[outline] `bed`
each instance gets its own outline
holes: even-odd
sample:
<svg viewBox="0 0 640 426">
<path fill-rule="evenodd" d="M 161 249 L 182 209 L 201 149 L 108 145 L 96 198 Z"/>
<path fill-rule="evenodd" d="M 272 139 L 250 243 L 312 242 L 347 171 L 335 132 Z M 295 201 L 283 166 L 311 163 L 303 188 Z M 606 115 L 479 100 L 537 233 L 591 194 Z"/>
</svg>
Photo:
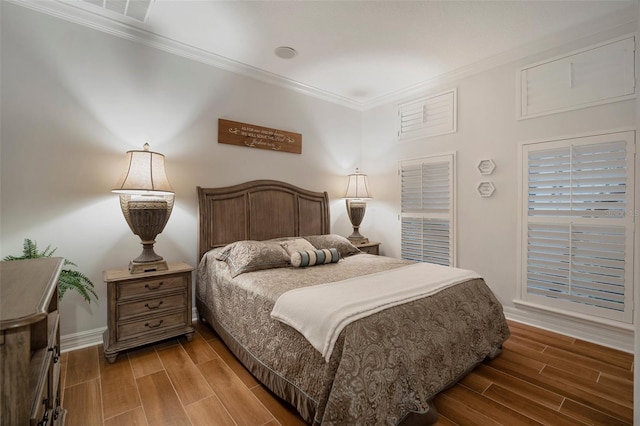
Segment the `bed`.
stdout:
<svg viewBox="0 0 640 426">
<path fill-rule="evenodd" d="M 209 323 L 233 353 L 252 374 L 276 395 L 291 404 L 308 423 L 327 425 L 427 424 L 437 419 L 431 401 L 436 394 L 455 383 L 484 359 L 497 356 L 509 332 L 500 304 L 482 279 L 474 277 L 439 290 L 435 294 L 392 306 L 350 323 L 339 332 L 331 351 L 323 356 L 299 331 L 271 316 L 275 304 L 282 295 L 294 289 L 312 289 L 349 279 L 371 279 L 378 274 L 382 277 L 413 267 L 412 262 L 358 252 L 345 238 L 330 234 L 329 202 L 327 193 L 309 191 L 280 181 L 260 180 L 223 188 L 198 188 L 199 208 L 199 263 L 196 282 L 196 303 L 199 319 Z M 339 261 L 306 268 L 283 265 L 278 247 L 297 241 L 302 237 L 316 249 L 334 249 L 340 253 Z M 263 262 L 252 265 L 241 256 L 256 248 Z"/>
</svg>

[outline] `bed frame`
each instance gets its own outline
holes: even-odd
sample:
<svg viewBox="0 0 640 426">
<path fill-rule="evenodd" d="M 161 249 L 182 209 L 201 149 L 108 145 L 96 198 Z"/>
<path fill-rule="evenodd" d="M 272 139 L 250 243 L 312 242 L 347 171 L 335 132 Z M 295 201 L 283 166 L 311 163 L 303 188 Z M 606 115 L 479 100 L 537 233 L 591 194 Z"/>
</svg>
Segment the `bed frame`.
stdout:
<svg viewBox="0 0 640 426">
<path fill-rule="evenodd" d="M 273 180 L 256 180 L 233 186 L 220 188 L 206 188 L 198 187 L 199 217 L 198 259 L 213 248 L 223 246 L 236 241 L 245 240 L 263 240 L 280 237 L 327 234 L 330 232 L 329 202 L 327 192 L 315 192 L 303 189 L 287 183 Z"/>
<path fill-rule="evenodd" d="M 197 188 L 199 204 L 199 231 L 198 248 L 199 260 L 209 250 L 241 240 L 263 240 L 281 237 L 330 234 L 329 200 L 327 192 L 315 192 L 303 189 L 287 183 L 273 180 L 256 180 L 233 186 L 220 188 Z M 196 296 L 196 303 L 199 321 L 209 323 L 222 339 L 234 355 L 251 371 L 266 375 L 270 374 L 260 361 L 247 351 L 218 324 L 209 306 Z M 410 412 L 399 424 L 405 426 L 427 425 L 435 422 L 438 416 L 434 406 L 430 403 L 431 407 L 426 413 Z M 277 375 L 269 375 L 271 382 L 280 389 L 288 389 L 289 384 Z M 309 400 L 305 400 L 296 406 L 306 412 L 313 412 L 315 409 Z"/>
<path fill-rule="evenodd" d="M 206 188 L 198 187 L 199 215 L 198 251 L 199 261 L 208 250 L 242 240 L 263 240 L 281 237 L 330 234 L 329 200 L 327 192 L 315 192 L 303 189 L 287 183 L 273 180 L 256 180 L 229 187 L 215 188 Z M 248 370 L 264 368 L 259 360 L 246 350 L 218 324 L 209 306 L 196 295 L 196 307 L 198 311 L 198 321 L 208 323 L 216 332 L 235 356 Z M 283 379 L 276 377 L 274 381 L 279 382 L 283 389 L 288 386 Z M 316 409 L 308 402 L 306 410 L 311 413 Z"/>
</svg>

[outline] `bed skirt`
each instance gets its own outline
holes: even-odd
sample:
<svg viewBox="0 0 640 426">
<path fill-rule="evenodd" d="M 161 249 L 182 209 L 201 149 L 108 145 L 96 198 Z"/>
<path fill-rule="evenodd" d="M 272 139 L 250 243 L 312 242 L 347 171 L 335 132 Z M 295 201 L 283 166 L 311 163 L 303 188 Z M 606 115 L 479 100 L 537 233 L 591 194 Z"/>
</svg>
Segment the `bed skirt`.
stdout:
<svg viewBox="0 0 640 426">
<path fill-rule="evenodd" d="M 256 379 L 277 396 L 294 407 L 305 421 L 309 424 L 313 424 L 318 403 L 289 381 L 269 368 L 233 338 L 216 320 L 210 308 L 196 296 L 196 305 L 198 312 L 198 321 L 204 320 L 210 325 L 234 355 Z M 409 412 L 398 425 L 400 426 L 429 425 L 438 421 L 438 415 L 434 405 L 430 401 L 429 408 L 426 412 Z M 492 359 L 500 355 L 502 351 L 502 345 L 498 345 L 485 359 Z M 447 387 L 452 386 L 477 366 L 480 361 L 462 374 Z M 332 357 L 331 362 L 336 362 L 337 357 Z M 340 336 L 339 340 L 344 338 Z"/>
<path fill-rule="evenodd" d="M 297 387 L 264 365 L 261 361 L 248 351 L 239 343 L 216 321 L 214 316 L 209 307 L 196 297 L 196 304 L 199 319 L 204 319 L 215 331 L 234 355 L 254 377 L 272 392 L 282 399 L 295 407 L 302 417 L 308 423 L 312 423 L 317 407 L 318 403 L 312 399 Z"/>
</svg>

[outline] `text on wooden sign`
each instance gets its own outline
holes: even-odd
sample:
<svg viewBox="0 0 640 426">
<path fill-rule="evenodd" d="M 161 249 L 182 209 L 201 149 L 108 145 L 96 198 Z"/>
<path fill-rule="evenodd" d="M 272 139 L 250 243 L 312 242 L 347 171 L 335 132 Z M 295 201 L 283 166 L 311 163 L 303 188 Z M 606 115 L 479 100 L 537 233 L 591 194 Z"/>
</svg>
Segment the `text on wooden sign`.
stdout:
<svg viewBox="0 0 640 426">
<path fill-rule="evenodd" d="M 259 126 L 245 123 L 222 119 L 219 119 L 218 134 L 218 143 L 226 144 L 293 153 L 301 154 L 302 150 L 302 134 L 291 132 Z"/>
</svg>

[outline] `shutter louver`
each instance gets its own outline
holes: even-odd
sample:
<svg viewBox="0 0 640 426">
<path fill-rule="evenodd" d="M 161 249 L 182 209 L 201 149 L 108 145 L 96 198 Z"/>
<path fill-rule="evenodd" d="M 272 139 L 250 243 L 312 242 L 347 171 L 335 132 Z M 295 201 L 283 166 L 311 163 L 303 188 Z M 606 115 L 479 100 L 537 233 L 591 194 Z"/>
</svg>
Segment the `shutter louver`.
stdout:
<svg viewBox="0 0 640 426">
<path fill-rule="evenodd" d="M 624 216 L 627 195 L 626 190 L 627 176 L 626 161 L 626 144 L 623 140 L 609 143 L 593 145 L 577 146 L 573 148 L 572 187 L 572 206 L 574 213 L 584 217 L 603 216 L 607 215 L 620 218 Z"/>
<path fill-rule="evenodd" d="M 453 213 L 452 203 L 453 197 L 452 191 L 453 167 L 452 156 L 448 156 L 445 160 L 440 159 L 407 163 L 400 165 L 401 195 L 401 210 L 402 214 L 401 229 L 401 255 L 403 259 L 439 264 L 447 266 L 453 266 L 453 234 L 451 228 Z"/>
<path fill-rule="evenodd" d="M 399 105 L 398 112 L 399 119 L 398 132 L 398 136 L 400 140 L 422 137 L 427 137 L 451 133 L 456 131 L 456 89 L 440 94 Z"/>
<path fill-rule="evenodd" d="M 633 183 L 634 169 L 634 133 L 628 132 L 536 144 L 525 149 L 526 169 L 523 189 L 527 191 L 524 205 L 526 224 L 524 231 L 523 254 L 526 267 L 523 273 L 523 285 L 527 299 L 579 312 L 627 322 L 631 321 L 631 293 L 633 278 L 633 241 L 634 227 L 632 214 L 634 203 Z"/>
<path fill-rule="evenodd" d="M 402 217 L 402 238 L 401 255 L 402 259 L 439 264 L 446 266 L 451 266 L 450 253 L 450 233 L 448 220 L 431 219 L 418 217 Z"/>
<path fill-rule="evenodd" d="M 625 290 L 625 228 L 621 226 L 591 226 L 534 224 L 528 226 L 527 260 L 527 293 L 576 302 L 620 312 L 624 312 Z"/>
<path fill-rule="evenodd" d="M 623 218 L 626 207 L 627 162 L 626 155 L 626 144 L 623 140 L 609 143 L 587 145 L 531 152 L 528 157 L 528 216 L 540 216 L 544 215 L 594 217 L 605 216 Z"/>
<path fill-rule="evenodd" d="M 155 0 L 84 0 L 80 2 L 73 1 L 74 5 L 86 10 L 103 15 L 108 16 L 110 15 L 103 13 L 104 10 L 134 19 L 141 22 L 146 23 L 148 19 L 151 8 L 154 4 Z"/>
</svg>

